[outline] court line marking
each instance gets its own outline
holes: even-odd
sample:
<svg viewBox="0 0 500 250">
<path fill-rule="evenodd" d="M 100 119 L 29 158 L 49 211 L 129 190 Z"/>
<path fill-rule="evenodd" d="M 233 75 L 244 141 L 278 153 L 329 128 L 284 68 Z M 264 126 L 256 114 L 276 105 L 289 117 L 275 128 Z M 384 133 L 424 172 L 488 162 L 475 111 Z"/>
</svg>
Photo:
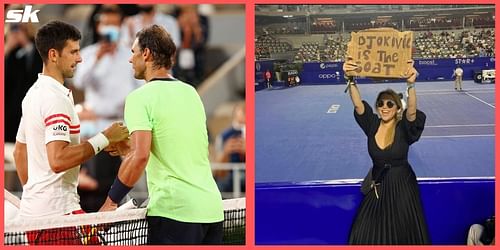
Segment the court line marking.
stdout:
<svg viewBox="0 0 500 250">
<path fill-rule="evenodd" d="M 467 90 L 467 92 L 476 94 L 489 93 L 495 93 L 494 89 L 493 91 L 473 91 Z"/>
<path fill-rule="evenodd" d="M 435 136 L 421 136 L 421 138 L 459 138 L 476 137 L 493 137 L 496 135 L 494 134 L 479 134 L 475 135 L 453 135 Z"/>
<path fill-rule="evenodd" d="M 439 181 L 462 180 L 495 180 L 495 176 L 485 176 L 483 177 L 417 177 L 418 182 L 419 181 L 430 181 L 434 180 Z M 339 179 L 335 180 L 319 181 L 312 181 L 298 182 L 301 184 L 333 184 L 357 184 L 363 181 L 363 179 L 360 179 L 355 178 L 351 179 Z"/>
<path fill-rule="evenodd" d="M 417 180 L 464 180 L 462 179 L 471 180 L 482 180 L 486 179 L 489 180 L 495 180 L 495 176 L 486 176 L 484 177 L 420 177 L 418 178 L 417 176 Z"/>
<path fill-rule="evenodd" d="M 464 125 L 426 125 L 425 128 L 441 128 L 458 127 L 491 127 L 496 125 L 494 124 L 468 124 Z"/>
<path fill-rule="evenodd" d="M 490 104 L 479 98 L 473 95 L 468 93 L 469 92 L 465 92 L 465 94 L 485 104 L 493 108 L 495 108 L 495 106 Z"/>
<path fill-rule="evenodd" d="M 456 94 L 460 94 L 460 92 L 452 91 L 448 92 L 441 92 L 431 93 L 433 92 L 422 93 L 420 92 L 416 94 L 418 95 L 447 95 Z M 484 92 L 475 91 L 474 94 L 484 94 L 495 93 L 494 91 Z M 467 92 L 463 92 L 466 93 L 467 95 Z"/>
<path fill-rule="evenodd" d="M 425 89 L 419 89 L 418 91 L 419 93 L 426 92 L 456 92 L 456 90 L 450 89 L 438 89 L 434 90 L 430 89 L 429 90 Z M 490 90 L 495 91 L 495 88 L 468 88 L 463 90 L 469 91 L 473 91 Z"/>
</svg>

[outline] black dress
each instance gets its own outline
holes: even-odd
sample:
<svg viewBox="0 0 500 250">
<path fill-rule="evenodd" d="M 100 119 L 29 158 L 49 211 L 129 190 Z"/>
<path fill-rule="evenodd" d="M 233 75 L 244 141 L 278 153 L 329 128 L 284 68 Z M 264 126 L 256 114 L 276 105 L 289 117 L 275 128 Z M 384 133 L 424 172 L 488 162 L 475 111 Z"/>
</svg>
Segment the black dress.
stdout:
<svg viewBox="0 0 500 250">
<path fill-rule="evenodd" d="M 416 177 L 411 167 L 407 161 L 409 146 L 420 138 L 423 131 L 426 117 L 424 113 L 418 110 L 416 120 L 411 122 L 406 119 L 406 110 L 403 114 L 402 120 L 397 123 L 393 145 L 381 150 L 374 139 L 380 123 L 380 118 L 374 114 L 371 107 L 363 100 L 365 108 L 364 114 L 360 115 L 354 112 L 356 121 L 368 137 L 368 151 L 373 162 L 373 167 L 365 179 L 362 190 L 365 196 L 357 212 L 349 237 L 349 244 L 382 244 L 386 245 L 405 244 L 430 244 L 427 228 L 421 204 Z"/>
</svg>

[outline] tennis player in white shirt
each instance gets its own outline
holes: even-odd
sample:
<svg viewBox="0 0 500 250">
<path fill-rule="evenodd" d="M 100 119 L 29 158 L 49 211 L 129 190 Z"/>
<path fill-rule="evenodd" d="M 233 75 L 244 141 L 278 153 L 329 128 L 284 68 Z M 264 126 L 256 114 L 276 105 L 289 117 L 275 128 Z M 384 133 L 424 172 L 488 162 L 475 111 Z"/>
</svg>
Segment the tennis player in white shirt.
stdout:
<svg viewBox="0 0 500 250">
<path fill-rule="evenodd" d="M 63 215 L 75 213 L 82 213 L 77 192 L 78 176 L 80 164 L 87 160 L 111 144 L 124 140 L 128 137 L 128 129 L 120 122 L 116 122 L 86 142 L 80 144 L 80 123 L 74 108 L 74 103 L 71 91 L 64 86 L 64 79 L 73 77 L 77 64 L 81 62 L 79 41 L 81 37 L 80 33 L 74 26 L 58 21 L 52 21 L 39 29 L 35 40 L 36 46 L 43 60 L 43 70 L 38 79 L 28 91 L 22 103 L 22 117 L 17 134 L 14 155 L 17 170 L 23 189 L 19 215 L 26 218 Z"/>
</svg>

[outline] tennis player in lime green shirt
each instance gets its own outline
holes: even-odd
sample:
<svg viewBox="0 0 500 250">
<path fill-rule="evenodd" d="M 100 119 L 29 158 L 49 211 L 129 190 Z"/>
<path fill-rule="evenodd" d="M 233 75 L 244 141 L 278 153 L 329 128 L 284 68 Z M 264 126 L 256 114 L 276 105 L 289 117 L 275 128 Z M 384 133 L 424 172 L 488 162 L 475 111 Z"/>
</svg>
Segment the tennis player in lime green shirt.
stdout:
<svg viewBox="0 0 500 250">
<path fill-rule="evenodd" d="M 147 210 L 148 232 L 148 244 L 222 244 L 222 222 L 224 218 L 221 195 L 213 178 L 208 157 L 208 140 L 204 107 L 196 90 L 190 85 L 173 78 L 169 73 L 176 48 L 168 32 L 156 24 L 139 31 L 132 47 L 133 54 L 129 60 L 132 64 L 137 79 L 145 79 L 147 83 L 128 95 L 125 106 L 125 122 L 131 135 L 128 148 L 120 147 L 113 149 L 115 153 L 126 154 L 117 177 L 109 192 L 107 200 L 100 211 L 112 211 L 138 180 L 145 168 L 147 175 L 147 184 L 150 198 Z"/>
</svg>

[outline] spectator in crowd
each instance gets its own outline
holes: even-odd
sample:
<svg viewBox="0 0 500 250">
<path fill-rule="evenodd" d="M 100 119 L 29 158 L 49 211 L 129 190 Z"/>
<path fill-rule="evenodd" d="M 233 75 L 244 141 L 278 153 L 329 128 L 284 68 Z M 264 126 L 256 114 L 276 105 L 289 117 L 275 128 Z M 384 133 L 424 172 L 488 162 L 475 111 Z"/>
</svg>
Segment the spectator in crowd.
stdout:
<svg viewBox="0 0 500 250">
<path fill-rule="evenodd" d="M 95 4 L 94 9 L 90 15 L 90 17 L 87 22 L 86 26 L 84 28 L 81 44 L 82 48 L 92 44 L 93 44 L 99 41 L 100 36 L 97 30 L 98 15 L 100 11 L 103 6 L 107 6 L 107 4 Z M 124 18 L 134 15 L 138 14 L 139 10 L 138 6 L 135 4 L 118 4 Z"/>
<path fill-rule="evenodd" d="M 139 30 L 152 24 L 156 24 L 160 25 L 166 29 L 170 34 L 174 43 L 179 48 L 181 44 L 181 36 L 179 27 L 178 23 L 174 17 L 162 13 L 157 11 L 155 5 L 151 4 L 139 4 L 139 14 L 130 17 L 125 19 L 122 28 L 121 42 L 123 42 L 126 46 L 130 48 L 132 44 L 135 39 L 135 35 Z"/>
<path fill-rule="evenodd" d="M 120 31 L 122 16 L 120 8 L 116 5 L 103 5 L 97 15 L 96 29 L 99 35 L 99 39 L 96 43 L 86 47 L 80 52 L 84 63 L 77 68 L 73 83 L 75 87 L 84 91 L 85 100 L 79 113 L 81 121 L 81 134 L 84 139 L 94 135 L 112 121 L 117 120 L 123 120 L 123 109 L 126 96 L 142 83 L 133 78 L 133 71 L 128 61 L 130 54 L 130 49 L 119 43 Z M 111 156 L 105 152 L 102 152 L 84 164 L 80 177 L 81 181 L 79 189 L 82 209 L 88 212 L 96 212 L 105 200 L 108 191 L 116 176 L 121 160 L 119 156 Z M 94 178 L 97 182 L 96 186 L 89 177 Z"/>
<path fill-rule="evenodd" d="M 34 38 L 35 30 L 31 23 L 22 23 L 18 24 L 12 24 L 6 27 L 7 32 L 5 36 L 4 49 L 4 67 L 5 73 L 4 90 L 6 94 L 4 104 L 5 142 L 15 142 L 17 130 L 22 115 L 21 108 L 22 100 L 28 90 L 38 78 L 38 73 L 42 71 L 43 62 L 34 44 Z"/>
<path fill-rule="evenodd" d="M 189 83 L 196 87 L 200 84 L 204 76 L 205 49 L 208 39 L 209 22 L 207 17 L 199 14 L 197 9 L 197 5 L 187 4 L 179 5 L 175 13 L 181 32 L 181 43 L 179 51 L 177 53 L 177 63 L 175 64 L 173 69 L 174 73 L 178 79 Z"/>
<path fill-rule="evenodd" d="M 246 133 L 245 124 L 245 102 L 241 102 L 236 104 L 233 110 L 231 126 L 222 132 L 216 139 L 217 162 L 226 163 L 244 163 L 246 160 L 246 142 L 245 131 Z M 221 192 L 229 192 L 233 191 L 233 172 L 228 170 L 219 170 L 214 173 Z M 240 183 L 242 192 L 245 190 L 245 178 L 243 173 Z"/>
<path fill-rule="evenodd" d="M 467 245 L 471 246 L 472 245 L 495 245 L 495 218 L 494 216 L 492 217 L 487 219 L 484 223 L 480 224 L 474 224 L 470 227 L 467 239 Z"/>
</svg>

